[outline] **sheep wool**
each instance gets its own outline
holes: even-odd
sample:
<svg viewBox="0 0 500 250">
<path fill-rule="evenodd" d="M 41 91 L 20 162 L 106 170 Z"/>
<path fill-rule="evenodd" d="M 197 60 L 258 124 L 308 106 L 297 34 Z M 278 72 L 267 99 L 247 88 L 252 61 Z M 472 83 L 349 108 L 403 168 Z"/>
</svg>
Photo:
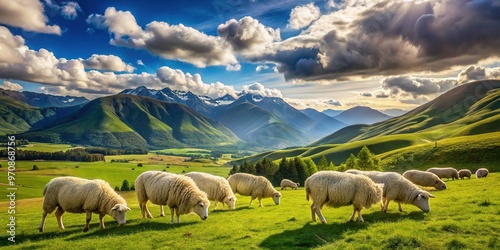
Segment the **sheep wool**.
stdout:
<svg viewBox="0 0 500 250">
<path fill-rule="evenodd" d="M 245 173 L 237 173 L 228 177 L 228 181 L 230 185 L 233 192 L 245 196 L 251 196 L 251 200 L 249 206 L 251 206 L 254 199 L 258 198 L 259 202 L 259 207 L 262 207 L 262 198 L 272 197 L 276 205 L 279 205 L 280 201 L 281 193 L 276 190 L 273 186 L 269 180 L 262 176 L 257 176 Z"/>
<path fill-rule="evenodd" d="M 174 223 L 174 212 L 176 215 L 178 224 L 180 221 L 180 215 L 187 214 L 193 211 L 203 220 L 208 219 L 208 209 L 210 205 L 207 194 L 199 189 L 191 178 L 180 175 L 166 173 L 159 171 L 148 171 L 139 175 L 135 182 L 135 190 L 143 218 L 153 218 L 147 206 L 148 199 L 154 204 L 161 205 L 166 205 L 170 208 L 171 216 L 171 223 Z"/>
<path fill-rule="evenodd" d="M 465 177 L 469 177 L 467 178 L 470 179 L 472 174 L 472 172 L 468 169 L 462 169 L 458 171 L 459 178 L 461 179 L 465 179 Z"/>
<path fill-rule="evenodd" d="M 334 171 L 319 171 L 307 178 L 305 182 L 306 198 L 307 200 L 311 199 L 313 202 L 311 208 L 312 221 L 316 221 L 316 214 L 322 223 L 327 223 L 321 212 L 322 207 L 325 205 L 335 207 L 347 206 L 352 204 L 354 208 L 350 221 L 353 221 L 356 213 L 358 214 L 358 221 L 364 222 L 361 213 L 362 208 L 370 208 L 372 204 L 380 203 L 382 196 L 382 188 L 367 177 L 360 175 L 356 175 Z"/>
<path fill-rule="evenodd" d="M 401 203 L 412 204 L 416 206 L 426 213 L 430 212 L 429 202 L 429 198 L 436 198 L 428 192 L 421 189 L 398 173 L 392 172 L 365 171 L 353 170 L 347 170 L 346 173 L 357 174 L 361 174 L 366 176 L 376 183 L 380 183 L 384 184 L 382 202 L 382 211 L 387 212 L 389 202 L 393 200 L 398 203 L 399 211 L 402 212 Z"/>
<path fill-rule="evenodd" d="M 479 168 L 475 173 L 476 178 L 486 178 L 489 173 L 488 169 L 484 168 Z"/>
<path fill-rule="evenodd" d="M 287 188 L 288 187 L 289 187 L 294 190 L 297 190 L 300 185 L 300 183 L 297 183 L 292 181 L 288 179 L 283 179 L 280 184 L 281 190 L 283 190 Z"/>
<path fill-rule="evenodd" d="M 403 176 L 414 184 L 426 187 L 433 187 L 437 190 L 443 190 L 447 188 L 446 184 L 436 175 L 434 173 L 417 170 L 409 170 L 405 172 L 404 171 Z"/>
<path fill-rule="evenodd" d="M 55 215 L 60 229 L 65 229 L 62 221 L 62 217 L 65 212 L 76 213 L 86 213 L 86 224 L 83 230 L 84 232 L 88 231 L 93 212 L 99 214 L 100 224 L 100 228 L 104 230 L 104 218 L 106 214 L 112 216 L 122 227 L 126 222 L 126 212 L 130 210 L 127 206 L 126 202 L 121 196 L 117 194 L 109 184 L 103 180 L 89 180 L 76 177 L 56 177 L 46 184 L 43 191 L 44 196 L 42 220 L 38 230 L 43 233 L 46 216 L 51 213 L 57 208 Z"/>
<path fill-rule="evenodd" d="M 452 178 L 452 180 L 457 179 L 457 180 L 459 179 L 458 172 L 455 168 L 447 167 L 449 168 L 431 168 L 426 171 L 429 172 L 436 174 L 439 178 L 448 178 L 446 179 Z"/>
<path fill-rule="evenodd" d="M 226 203 L 230 209 L 235 209 L 236 198 L 228 182 L 225 178 L 206 173 L 198 172 L 191 172 L 184 175 L 193 179 L 199 189 L 207 193 L 208 199 L 215 202 L 214 205 L 215 206 L 214 210 L 217 209 L 218 202 L 221 202 L 223 207 Z"/>
</svg>

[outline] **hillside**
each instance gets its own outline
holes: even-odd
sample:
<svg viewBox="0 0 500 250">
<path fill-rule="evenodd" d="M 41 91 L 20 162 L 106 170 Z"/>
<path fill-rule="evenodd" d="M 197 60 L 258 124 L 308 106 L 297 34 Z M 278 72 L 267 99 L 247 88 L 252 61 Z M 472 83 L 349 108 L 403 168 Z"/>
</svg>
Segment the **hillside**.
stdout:
<svg viewBox="0 0 500 250">
<path fill-rule="evenodd" d="M 259 147 L 270 148 L 281 148 L 306 144 L 307 141 L 302 133 L 284 123 L 277 117 L 271 113 L 248 102 L 243 102 L 237 105 L 234 105 L 217 114 L 214 118 L 230 129 L 240 138 L 249 143 L 254 144 Z"/>
<path fill-rule="evenodd" d="M 51 142 L 63 142 L 115 148 L 161 148 L 195 146 L 200 147 L 233 144 L 239 141 L 236 135 L 221 124 L 208 118 L 181 104 L 163 102 L 151 98 L 128 95 L 115 95 L 94 100 L 82 107 L 78 113 L 67 117 L 46 129 L 28 133 L 21 136 L 34 141 Z"/>
<path fill-rule="evenodd" d="M 70 114 L 74 112 L 80 108 L 80 106 L 73 106 L 65 108 L 59 108 L 55 107 L 49 108 L 40 108 L 34 107 L 16 99 L 6 96 L 0 95 L 0 134 L 11 134 L 24 132 L 32 129 L 41 128 L 48 125 L 54 121 Z"/>
</svg>

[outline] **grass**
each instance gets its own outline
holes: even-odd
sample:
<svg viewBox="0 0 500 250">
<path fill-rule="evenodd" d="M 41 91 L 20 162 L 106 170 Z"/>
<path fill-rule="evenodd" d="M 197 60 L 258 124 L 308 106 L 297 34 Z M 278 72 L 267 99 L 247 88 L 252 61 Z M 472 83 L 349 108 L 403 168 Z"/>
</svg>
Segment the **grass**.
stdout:
<svg viewBox="0 0 500 250">
<path fill-rule="evenodd" d="M 48 143 L 34 142 L 30 142 L 30 144 L 25 146 L 19 146 L 18 149 L 21 150 L 41 151 L 42 152 L 50 152 L 65 151 L 69 149 L 76 148 L 68 144 L 60 144 Z"/>
<path fill-rule="evenodd" d="M 132 209 L 127 215 L 127 225 L 121 229 L 108 215 L 105 219 L 107 229 L 99 230 L 97 215 L 93 217 L 89 232 L 82 233 L 85 218 L 84 214 L 64 214 L 65 231 L 58 230 L 54 214 L 47 216 L 45 232 L 39 233 L 36 229 L 40 222 L 42 198 L 18 198 L 16 205 L 16 245 L 4 240 L 0 242 L 0 249 L 112 249 L 116 248 L 125 249 L 140 247 L 146 249 L 166 248 L 174 249 L 381 249 L 500 249 L 500 225 L 498 221 L 500 214 L 500 192 L 495 186 L 500 180 L 500 173 L 491 173 L 487 178 L 479 179 L 447 181 L 448 189 L 443 191 L 430 190 L 437 198 L 431 200 L 431 213 L 425 214 L 412 205 L 403 205 L 404 213 L 398 212 L 396 203 L 390 204 L 388 213 L 382 213 L 377 205 L 363 211 L 364 223 L 356 222 L 347 222 L 352 211 L 352 206 L 337 208 L 323 208 L 323 214 L 329 223 L 325 224 L 310 221 L 310 203 L 306 201 L 303 189 L 282 191 L 283 197 L 280 205 L 274 205 L 270 198 L 263 199 L 264 207 L 260 208 L 255 205 L 248 207 L 249 197 L 238 196 L 237 209 L 232 211 L 225 210 L 211 211 L 207 220 L 202 222 L 195 214 L 181 216 L 181 224 L 169 224 L 169 217 L 160 219 L 158 206 L 150 205 L 154 218 L 149 220 L 141 218 L 134 192 L 120 192 Z M 116 169 L 103 168 L 97 175 L 104 175 L 108 172 L 119 174 Z M 7 211 L 7 202 L 0 202 L 0 211 Z M 62 169 L 62 173 L 70 170 Z M 6 213 L 2 217 L 7 219 Z"/>
</svg>

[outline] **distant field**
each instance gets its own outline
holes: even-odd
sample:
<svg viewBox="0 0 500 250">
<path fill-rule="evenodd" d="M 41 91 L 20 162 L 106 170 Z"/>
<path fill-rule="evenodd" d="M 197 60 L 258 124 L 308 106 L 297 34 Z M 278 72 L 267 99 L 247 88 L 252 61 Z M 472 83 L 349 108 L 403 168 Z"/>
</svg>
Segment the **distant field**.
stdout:
<svg viewBox="0 0 500 250">
<path fill-rule="evenodd" d="M 30 150 L 37 151 L 50 152 L 65 151 L 69 149 L 76 148 L 68 144 L 62 144 L 46 143 L 34 142 L 30 142 L 30 144 L 25 146 L 20 146 L 19 145 L 18 150 Z"/>
<path fill-rule="evenodd" d="M 210 150 L 194 148 L 171 148 L 173 149 L 168 149 L 156 150 L 150 151 L 153 153 L 165 154 L 170 155 L 181 155 L 185 156 L 210 155 L 211 151 Z"/>
<path fill-rule="evenodd" d="M 89 232 L 82 233 L 86 215 L 65 213 L 64 218 L 66 230 L 62 231 L 58 229 L 54 214 L 47 216 L 45 233 L 39 233 L 36 229 L 40 223 L 42 198 L 18 199 L 16 205 L 16 245 L 11 244 L 6 240 L 7 235 L 4 229 L 0 249 L 134 249 L 139 246 L 143 249 L 291 249 L 420 249 L 428 250 L 441 249 L 500 249 L 500 225 L 498 221 L 500 214 L 500 191 L 497 186 L 500 181 L 500 173 L 493 173 L 484 179 L 446 181 L 449 189 L 442 191 L 429 190 L 438 198 L 430 199 L 431 211 L 426 215 L 412 205 L 403 205 L 404 213 L 398 212 L 396 203 L 390 204 L 388 213 L 382 213 L 377 205 L 363 211 L 364 223 L 348 221 L 353 206 L 338 208 L 324 208 L 323 213 L 328 223 L 311 222 L 310 203 L 306 200 L 303 188 L 282 191 L 283 197 L 280 205 L 274 205 L 270 198 L 263 199 L 264 207 L 260 208 L 255 205 L 248 207 L 249 197 L 238 196 L 237 209 L 233 211 L 210 211 L 209 218 L 203 222 L 194 214 L 181 216 L 181 224 L 170 224 L 167 209 L 167 218 L 158 218 L 159 208 L 155 205 L 149 205 L 154 218 L 149 220 L 141 218 L 140 211 L 134 192 L 122 192 L 132 210 L 127 213 L 127 226 L 120 228 L 110 217 L 106 216 L 106 229 L 100 231 L 97 215 L 93 216 Z M 126 178 L 136 172 L 128 170 L 129 167 L 111 167 L 113 174 Z M 96 175 L 100 175 L 99 166 L 81 166 L 82 173 L 76 173 L 85 176 L 84 172 L 92 172 Z M 0 202 L 0 211 L 7 211 L 7 202 Z M 4 223 L 8 215 L 4 212 L 0 217 Z M 112 175 L 104 174 L 105 178 L 114 179 Z M 32 181 L 41 176 L 31 175 Z M 107 166 L 100 166 L 104 173 Z M 39 187 L 32 192 L 41 192 Z M 62 173 L 70 170 L 61 168 Z"/>
</svg>

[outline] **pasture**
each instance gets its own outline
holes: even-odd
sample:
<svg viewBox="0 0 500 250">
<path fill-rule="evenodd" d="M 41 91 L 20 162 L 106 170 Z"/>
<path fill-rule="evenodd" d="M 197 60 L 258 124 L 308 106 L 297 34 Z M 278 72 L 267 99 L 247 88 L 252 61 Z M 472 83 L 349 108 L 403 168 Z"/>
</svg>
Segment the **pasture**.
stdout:
<svg viewBox="0 0 500 250">
<path fill-rule="evenodd" d="M 0 244 L 0 249 L 127 249 L 131 248 L 152 249 L 160 248 L 175 249 L 382 249 L 500 249 L 500 192 L 498 188 L 500 174 L 492 173 L 484 179 L 445 181 L 449 189 L 442 191 L 428 190 L 438 198 L 430 200 L 431 211 L 426 215 L 412 205 L 403 205 L 403 213 L 397 212 L 397 203 L 391 202 L 388 213 L 382 213 L 378 205 L 363 210 L 364 223 L 348 221 L 352 210 L 351 206 L 339 208 L 323 208 L 323 213 L 328 223 L 311 222 L 310 202 L 306 200 L 304 190 L 283 190 L 281 204 L 275 206 L 271 198 L 263 199 L 264 208 L 258 207 L 255 201 L 252 207 L 248 207 L 250 198 L 237 195 L 238 200 L 235 211 L 221 210 L 212 212 L 213 203 L 207 220 L 203 221 L 195 214 L 181 216 L 181 224 L 169 224 L 169 209 L 166 218 L 159 217 L 159 207 L 148 203 L 155 219 L 142 219 L 134 191 L 119 192 L 127 201 L 132 211 L 127 213 L 127 225 L 120 228 L 110 216 L 105 217 L 106 230 L 99 230 L 98 216 L 94 215 L 88 233 L 82 233 L 86 215 L 65 213 L 64 220 L 66 231 L 59 230 L 53 213 L 47 217 L 45 232 L 39 233 L 37 229 L 41 219 L 42 191 L 44 185 L 54 176 L 71 175 L 87 178 L 101 178 L 118 187 L 125 178 L 132 183 L 140 173 L 149 170 L 163 170 L 169 164 L 167 171 L 177 173 L 193 171 L 202 171 L 224 176 L 228 175 L 229 167 L 205 167 L 198 163 L 186 163 L 178 158 L 166 158 L 150 159 L 158 156 L 122 156 L 135 160 L 128 163 L 109 163 L 110 157 L 106 163 L 44 162 L 18 162 L 16 183 L 21 185 L 16 194 L 16 244 L 9 243 L 5 229 Z M 0 191 L 0 216 L 5 223 L 9 217 L 5 185 Z M 0 183 L 6 183 L 6 168 L 1 168 Z M 37 164 L 41 170 L 34 171 L 30 170 L 33 164 Z M 137 162 L 144 162 L 143 167 L 137 167 Z M 161 163 L 148 165 L 155 161 Z"/>
</svg>

